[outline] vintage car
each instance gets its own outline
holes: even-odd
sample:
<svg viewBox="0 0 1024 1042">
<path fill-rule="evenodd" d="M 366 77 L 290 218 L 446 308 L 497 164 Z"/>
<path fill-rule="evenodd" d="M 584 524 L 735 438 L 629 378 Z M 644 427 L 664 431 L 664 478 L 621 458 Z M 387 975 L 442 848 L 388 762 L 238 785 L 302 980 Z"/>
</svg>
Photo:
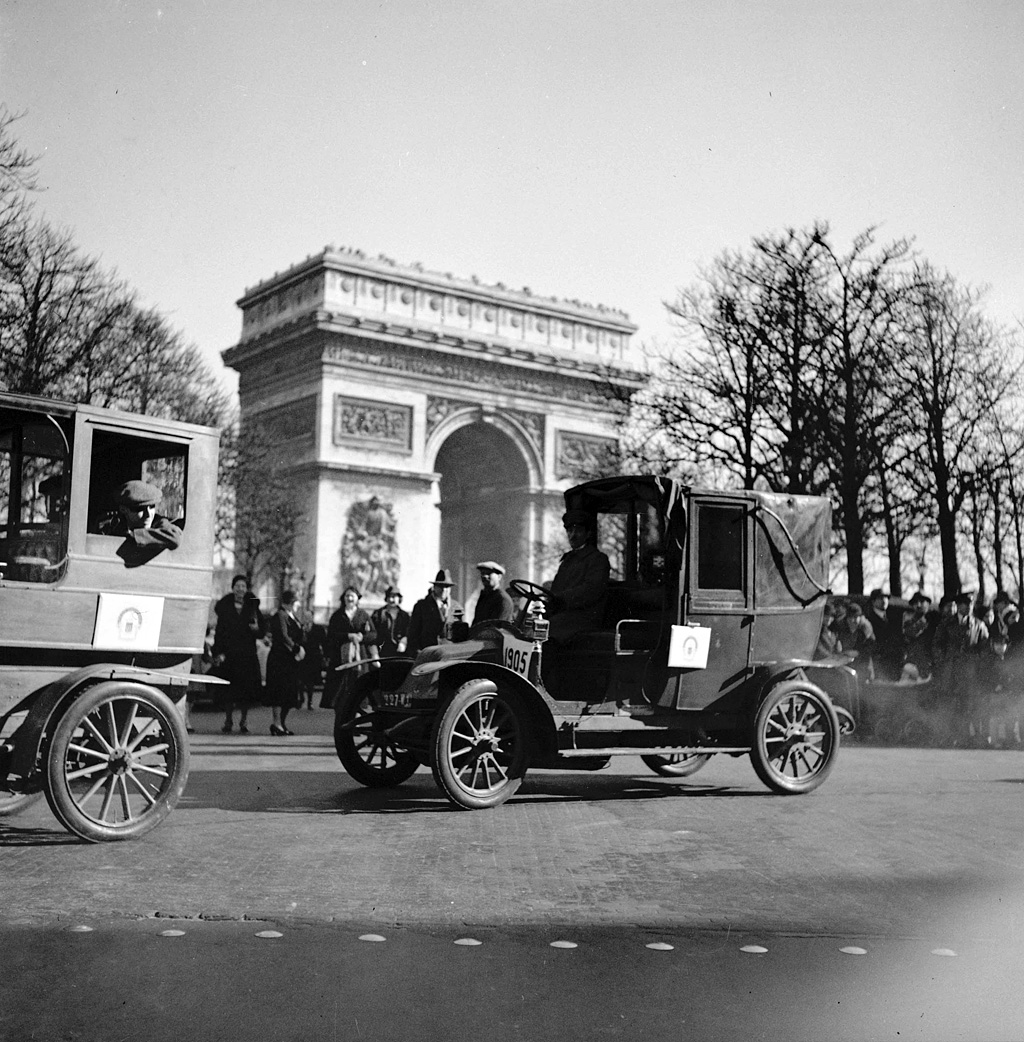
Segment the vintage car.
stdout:
<svg viewBox="0 0 1024 1042">
<path fill-rule="evenodd" d="M 777 794 L 806 793 L 820 785 L 832 768 L 840 742 L 840 724 L 828 694 L 807 678 L 826 596 L 831 510 L 827 499 L 750 491 L 728 492 L 693 489 L 667 477 L 627 476 L 588 481 L 565 492 L 566 506 L 597 514 L 599 545 L 613 564 L 601 626 L 556 647 L 542 608 L 550 596 L 545 588 L 517 578 L 508 588 L 522 600 L 516 623 L 483 623 L 409 659 L 388 659 L 350 684 L 336 704 L 335 743 L 340 761 L 352 777 L 368 787 L 397 785 L 428 764 L 440 789 L 455 806 L 470 809 L 500 805 L 517 791 L 529 767 L 595 770 L 617 755 L 638 755 L 659 775 L 689 776 L 714 754 L 749 755 L 758 778 Z M 830 664 L 812 663 L 819 672 Z"/>
<path fill-rule="evenodd" d="M 159 823 L 177 802 L 187 779 L 189 753 L 186 729 L 178 706 L 187 689 L 192 656 L 202 650 L 211 594 L 218 431 L 206 427 L 11 394 L 0 394 L 0 816 L 14 813 L 43 791 L 55 816 L 70 831 L 92 842 L 140 836 Z M 116 491 L 130 480 L 142 480 L 162 490 L 161 511 L 182 533 L 176 548 L 139 547 L 122 522 L 119 534 Z"/>
</svg>

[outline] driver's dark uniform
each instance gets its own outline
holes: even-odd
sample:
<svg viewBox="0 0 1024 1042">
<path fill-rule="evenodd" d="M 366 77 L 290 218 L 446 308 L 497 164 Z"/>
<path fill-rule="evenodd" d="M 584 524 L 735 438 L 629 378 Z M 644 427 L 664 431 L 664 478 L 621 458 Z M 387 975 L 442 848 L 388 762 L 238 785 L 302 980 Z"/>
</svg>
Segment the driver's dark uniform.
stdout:
<svg viewBox="0 0 1024 1042">
<path fill-rule="evenodd" d="M 551 602 L 549 609 L 550 621 L 550 640 L 563 644 L 581 631 L 599 629 L 606 600 L 610 569 L 609 558 L 595 546 L 589 543 L 575 550 L 571 550 L 564 554 L 550 588 Z"/>
</svg>

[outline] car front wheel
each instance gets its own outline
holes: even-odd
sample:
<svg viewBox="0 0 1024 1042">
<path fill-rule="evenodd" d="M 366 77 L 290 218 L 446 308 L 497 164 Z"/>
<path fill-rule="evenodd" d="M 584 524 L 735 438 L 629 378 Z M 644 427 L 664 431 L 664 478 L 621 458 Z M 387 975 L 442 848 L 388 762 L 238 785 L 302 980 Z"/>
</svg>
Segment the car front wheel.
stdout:
<svg viewBox="0 0 1024 1042">
<path fill-rule="evenodd" d="M 367 787 L 382 788 L 397 786 L 413 775 L 419 766 L 419 761 L 406 750 L 397 745 L 387 731 L 395 719 L 379 712 L 374 703 L 374 695 L 379 689 L 372 677 L 355 682 L 336 702 L 334 736 L 336 752 L 342 765 L 354 780 Z"/>
<path fill-rule="evenodd" d="M 436 782 L 451 802 L 462 809 L 479 809 L 497 806 L 509 799 L 519 788 L 528 767 L 526 718 L 520 700 L 511 693 L 500 691 L 492 681 L 481 679 L 467 682 L 458 689 L 435 724 L 432 745 L 432 768 Z"/>
</svg>

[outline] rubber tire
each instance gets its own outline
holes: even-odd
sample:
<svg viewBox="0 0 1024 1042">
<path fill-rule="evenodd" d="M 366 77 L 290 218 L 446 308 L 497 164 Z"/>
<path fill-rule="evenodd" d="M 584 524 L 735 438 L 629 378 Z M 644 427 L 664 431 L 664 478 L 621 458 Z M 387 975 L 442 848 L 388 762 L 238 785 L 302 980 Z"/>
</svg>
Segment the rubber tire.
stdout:
<svg viewBox="0 0 1024 1042">
<path fill-rule="evenodd" d="M 374 712 L 370 697 L 377 686 L 361 678 L 339 697 L 335 705 L 334 743 L 337 754 L 342 765 L 350 776 L 360 784 L 373 788 L 387 788 L 397 786 L 413 775 L 421 764 L 412 754 L 402 750 L 387 739 L 379 720 L 380 715 Z M 344 726 L 356 719 L 361 710 L 366 722 L 364 727 L 357 722 L 354 730 Z M 379 749 L 384 766 L 376 767 L 370 762 Z M 368 757 L 359 752 L 368 742 L 370 746 Z M 356 740 L 356 734 L 365 736 L 360 744 Z"/>
<path fill-rule="evenodd" d="M 755 772 L 767 787 L 778 794 L 787 795 L 807 793 L 818 787 L 831 771 L 840 742 L 840 726 L 833 706 L 825 691 L 805 680 L 789 680 L 772 688 L 760 706 L 755 718 L 753 742 L 750 756 Z M 798 770 L 787 774 L 785 766 L 796 749 L 803 751 L 807 771 L 801 775 Z M 813 713 L 811 723 L 822 730 L 807 732 L 802 736 L 813 740 L 799 741 L 807 712 Z M 787 704 L 800 715 L 800 721 L 787 719 Z M 816 758 L 813 764 L 807 764 L 806 750 L 814 750 Z M 783 748 L 776 751 L 768 747 L 781 744 Z M 782 736 L 778 735 L 781 725 L 786 725 Z M 792 742 L 789 748 L 785 748 L 786 742 Z"/>
<path fill-rule="evenodd" d="M 525 712 L 519 699 L 513 694 L 499 690 L 493 680 L 475 679 L 460 686 L 435 722 L 431 745 L 431 766 L 436 783 L 452 804 L 461 809 L 473 810 L 495 807 L 507 801 L 519 788 L 528 768 L 528 731 Z M 499 783 L 481 789 L 465 783 L 452 760 L 464 750 L 469 733 L 481 734 L 485 719 L 496 719 L 503 738 L 495 735 L 495 740 L 510 746 L 498 760 L 492 750 L 476 759 L 470 783 L 476 778 L 476 765 L 482 763 L 486 781 L 490 778 L 490 770 L 496 769 L 501 779 Z M 461 744 L 462 750 L 452 748 L 455 743 Z"/>
<path fill-rule="evenodd" d="M 139 838 L 160 824 L 178 802 L 187 781 L 189 761 L 188 737 L 181 715 L 170 698 L 159 690 L 141 684 L 107 681 L 89 688 L 69 704 L 57 723 L 46 751 L 44 790 L 51 810 L 65 828 L 91 843 Z M 70 747 L 82 722 L 106 704 L 118 705 L 120 712 L 142 709 L 160 724 L 166 745 L 161 764 L 168 776 L 150 794 L 151 803 L 136 817 L 130 814 L 128 820 L 113 823 L 105 819 L 102 805 L 100 818 L 84 810 L 68 785 L 67 757 L 77 755 Z M 108 772 L 103 787 L 113 798 L 114 774 Z M 100 723 L 110 733 L 105 714 Z M 135 776 L 129 767 L 121 777 Z M 88 742 L 94 749 L 99 747 L 94 739 Z M 111 806 L 122 801 L 111 799 Z M 150 774 L 140 771 L 148 779 Z"/>
<path fill-rule="evenodd" d="M 655 773 L 664 777 L 687 777 L 694 774 L 705 766 L 710 760 L 712 754 L 690 753 L 689 754 L 643 755 L 640 759 Z M 685 758 L 677 762 L 678 757 Z"/>
</svg>

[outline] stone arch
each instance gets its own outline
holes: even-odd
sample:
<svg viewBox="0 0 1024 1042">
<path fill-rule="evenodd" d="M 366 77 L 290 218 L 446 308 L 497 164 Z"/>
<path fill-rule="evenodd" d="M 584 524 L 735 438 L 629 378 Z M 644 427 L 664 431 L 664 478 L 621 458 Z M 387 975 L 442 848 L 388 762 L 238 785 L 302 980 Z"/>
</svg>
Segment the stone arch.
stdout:
<svg viewBox="0 0 1024 1042">
<path fill-rule="evenodd" d="M 294 481 L 308 529 L 294 547 L 293 567 L 311 577 L 312 603 L 325 612 L 336 602 L 339 547 L 345 560 L 362 562 L 366 530 L 384 534 L 373 515 L 383 509 L 388 518 L 388 565 L 364 580 L 376 598 L 383 583 L 399 577 L 408 604 L 425 593 L 439 565 L 455 571 L 461 600 L 480 588 L 474 565 L 483 557 L 498 557 L 510 572 L 534 580 L 547 563 L 544 538 L 562 511 L 562 492 L 579 478 L 579 464 L 615 441 L 616 403 L 645 383 L 629 340 L 637 327 L 619 310 L 458 278 L 354 250 L 330 248 L 248 289 L 239 302 L 243 319 L 240 340 L 223 357 L 238 373 L 241 414 L 276 431 L 276 462 Z M 466 545 L 455 545 L 456 507 L 463 511 Z"/>
<path fill-rule="evenodd" d="M 505 566 L 509 577 L 530 575 L 533 522 L 533 502 L 528 461 L 510 435 L 498 425 L 487 423 L 478 418 L 473 422 L 455 425 L 436 452 L 435 469 L 439 473 L 440 561 L 452 572 L 456 598 L 464 604 L 478 591 L 480 579 L 474 565 L 481 560 L 496 560 Z"/>
<path fill-rule="evenodd" d="M 518 449 L 527 467 L 529 484 L 533 490 L 542 486 L 544 467 L 542 453 L 534 438 L 521 423 L 496 411 L 467 405 L 467 407 L 448 416 L 434 428 L 427 439 L 425 453 L 427 465 L 437 470 L 437 458 L 440 451 L 449 438 L 458 430 L 464 427 L 480 424 L 491 426 L 504 434 Z"/>
</svg>

